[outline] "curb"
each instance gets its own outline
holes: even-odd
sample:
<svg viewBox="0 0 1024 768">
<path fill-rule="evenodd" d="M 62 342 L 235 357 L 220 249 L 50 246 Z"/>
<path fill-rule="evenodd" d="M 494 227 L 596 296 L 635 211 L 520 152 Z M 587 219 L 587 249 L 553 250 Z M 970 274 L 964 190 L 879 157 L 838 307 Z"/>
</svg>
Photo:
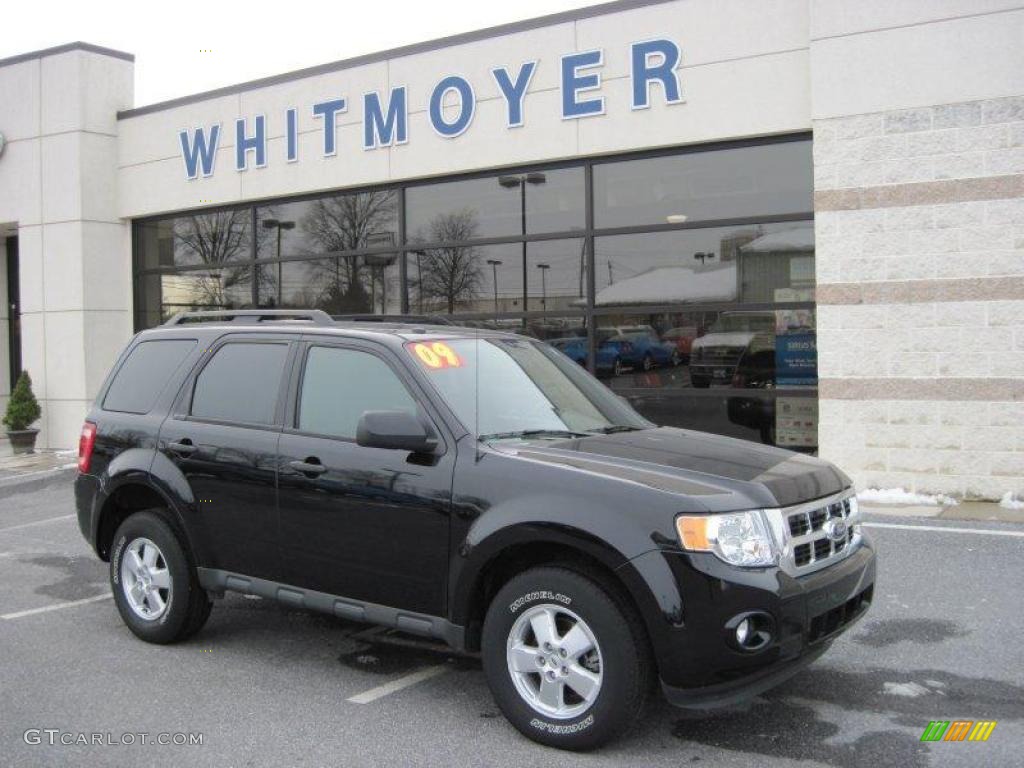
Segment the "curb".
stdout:
<svg viewBox="0 0 1024 768">
<path fill-rule="evenodd" d="M 63 481 L 67 481 L 76 471 L 76 467 L 54 467 L 54 468 L 13 475 L 0 479 L 0 499 L 19 494 L 40 490 Z"/>
</svg>

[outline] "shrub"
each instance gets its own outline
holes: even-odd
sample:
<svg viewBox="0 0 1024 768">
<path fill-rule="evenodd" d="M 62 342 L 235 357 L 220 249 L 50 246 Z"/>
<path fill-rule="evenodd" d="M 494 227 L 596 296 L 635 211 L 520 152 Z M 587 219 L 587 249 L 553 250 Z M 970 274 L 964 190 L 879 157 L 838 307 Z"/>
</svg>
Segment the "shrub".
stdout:
<svg viewBox="0 0 1024 768">
<path fill-rule="evenodd" d="M 31 379 L 27 371 L 22 371 L 12 392 L 2 421 L 10 431 L 16 431 L 25 430 L 41 416 L 41 409 L 32 391 Z"/>
</svg>

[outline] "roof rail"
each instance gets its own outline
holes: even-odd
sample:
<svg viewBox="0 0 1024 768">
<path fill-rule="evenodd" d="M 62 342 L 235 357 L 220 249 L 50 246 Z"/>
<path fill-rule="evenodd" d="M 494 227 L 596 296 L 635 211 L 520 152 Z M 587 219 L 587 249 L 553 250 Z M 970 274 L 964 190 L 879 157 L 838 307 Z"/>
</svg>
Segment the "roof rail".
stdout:
<svg viewBox="0 0 1024 768">
<path fill-rule="evenodd" d="M 305 310 L 277 309 L 247 309 L 243 310 L 225 310 L 182 312 L 175 315 L 162 325 L 167 326 L 173 326 L 185 324 L 189 322 L 213 322 L 258 323 L 270 320 L 294 320 L 311 322 L 317 325 L 329 325 L 333 323 L 331 317 L 325 312 L 319 309 Z"/>
<path fill-rule="evenodd" d="M 399 314 L 341 314 L 330 316 L 334 321 L 351 322 L 401 323 L 421 323 L 439 325 L 453 325 L 452 321 L 443 316 L 437 315 L 411 314 L 407 315 Z"/>
</svg>

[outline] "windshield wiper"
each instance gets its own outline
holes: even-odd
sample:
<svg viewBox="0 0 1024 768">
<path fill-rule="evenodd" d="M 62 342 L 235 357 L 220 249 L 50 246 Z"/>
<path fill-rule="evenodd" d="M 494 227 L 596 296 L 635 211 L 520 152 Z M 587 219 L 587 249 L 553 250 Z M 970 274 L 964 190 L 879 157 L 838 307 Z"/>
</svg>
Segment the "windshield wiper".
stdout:
<svg viewBox="0 0 1024 768">
<path fill-rule="evenodd" d="M 567 438 L 586 437 L 587 433 L 576 432 L 567 430 L 547 429 L 532 429 L 524 430 L 512 431 L 482 435 L 477 439 L 481 442 L 493 440 L 519 438 L 542 437 L 558 437 Z"/>
<path fill-rule="evenodd" d="M 641 427 L 626 425 L 610 425 L 610 426 L 598 428 L 590 431 L 591 433 L 604 434 L 609 434 L 632 431 L 638 431 L 644 429 Z"/>
</svg>

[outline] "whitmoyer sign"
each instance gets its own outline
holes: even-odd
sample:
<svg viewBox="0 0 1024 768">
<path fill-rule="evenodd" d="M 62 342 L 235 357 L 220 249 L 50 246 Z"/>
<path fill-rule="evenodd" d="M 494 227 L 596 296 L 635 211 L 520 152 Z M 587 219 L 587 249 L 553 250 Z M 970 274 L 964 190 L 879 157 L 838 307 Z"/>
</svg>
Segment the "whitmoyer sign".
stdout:
<svg viewBox="0 0 1024 768">
<path fill-rule="evenodd" d="M 669 39 L 655 39 L 630 44 L 631 110 L 644 110 L 651 105 L 652 91 L 659 90 L 666 104 L 680 104 L 684 98 L 677 74 L 681 59 L 680 47 Z M 562 120 L 604 115 L 606 107 L 602 88 L 603 49 L 570 53 L 559 57 Z M 372 150 L 409 142 L 407 87 L 395 86 L 384 96 L 377 90 L 363 94 L 360 100 L 363 114 L 362 149 Z M 443 138 L 454 139 L 470 128 L 477 104 L 473 84 L 462 75 L 453 74 L 440 78 L 429 95 L 428 118 L 433 130 Z M 213 176 L 216 155 L 223 131 L 220 123 L 179 131 L 179 141 L 187 179 Z M 497 66 L 490 70 L 506 107 L 506 126 L 510 129 L 522 126 L 525 120 L 525 102 L 529 85 L 541 62 L 533 59 L 515 67 Z M 252 166 L 259 168 L 267 166 L 268 116 L 258 113 L 251 118 L 241 117 L 235 121 L 235 170 L 241 172 Z M 337 116 L 349 111 L 349 96 L 335 94 L 311 105 L 312 117 L 322 123 L 322 156 L 337 155 Z M 284 162 L 299 162 L 298 107 L 291 107 L 280 117 L 285 131 Z"/>
</svg>

